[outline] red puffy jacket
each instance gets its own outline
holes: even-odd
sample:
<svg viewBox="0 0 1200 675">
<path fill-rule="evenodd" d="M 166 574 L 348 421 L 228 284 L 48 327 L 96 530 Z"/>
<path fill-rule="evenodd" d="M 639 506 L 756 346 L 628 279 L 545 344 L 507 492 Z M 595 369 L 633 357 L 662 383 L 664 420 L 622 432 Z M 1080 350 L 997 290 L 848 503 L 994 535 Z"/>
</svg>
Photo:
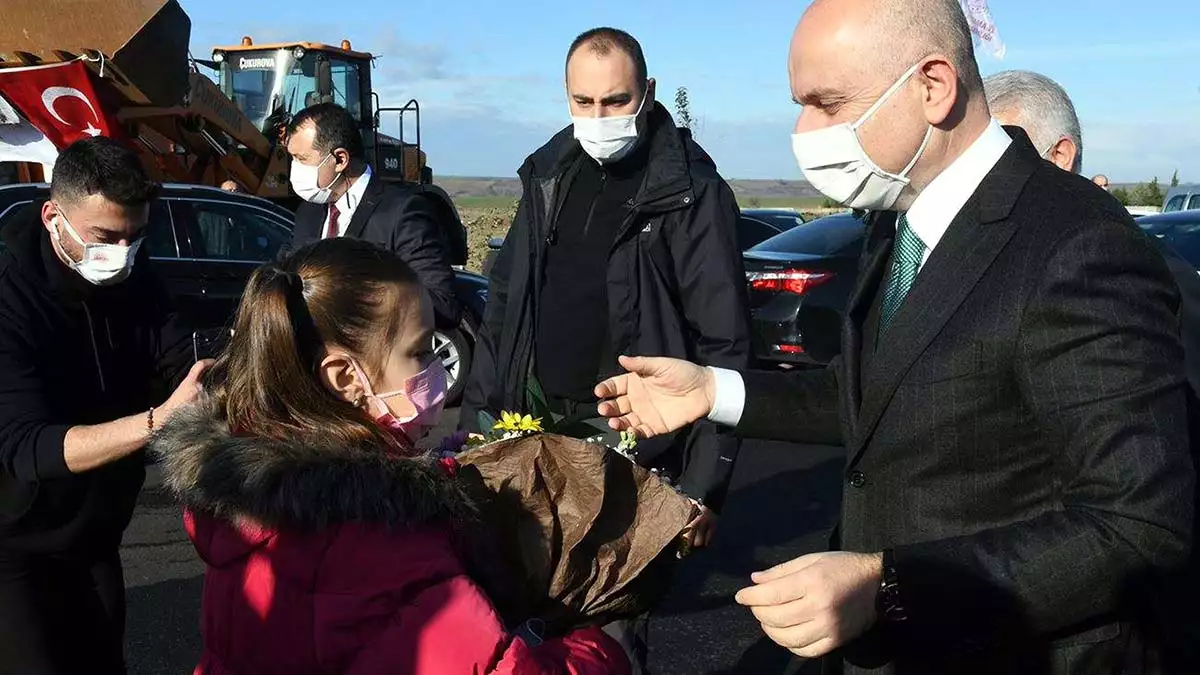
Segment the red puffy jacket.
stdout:
<svg viewBox="0 0 1200 675">
<path fill-rule="evenodd" d="M 534 647 L 506 632 L 490 601 L 466 572 L 453 538 L 452 522 L 466 502 L 449 478 L 429 461 L 389 456 L 373 448 L 337 449 L 312 438 L 282 442 L 233 437 L 206 405 L 176 418 L 157 436 L 152 449 L 162 457 L 166 482 L 184 501 L 186 529 L 207 566 L 202 607 L 203 650 L 197 675 L 299 675 L 310 673 L 450 675 L 455 673 L 517 675 L 556 673 L 577 675 L 626 674 L 630 663 L 620 645 L 597 628 L 585 629 Z"/>
</svg>

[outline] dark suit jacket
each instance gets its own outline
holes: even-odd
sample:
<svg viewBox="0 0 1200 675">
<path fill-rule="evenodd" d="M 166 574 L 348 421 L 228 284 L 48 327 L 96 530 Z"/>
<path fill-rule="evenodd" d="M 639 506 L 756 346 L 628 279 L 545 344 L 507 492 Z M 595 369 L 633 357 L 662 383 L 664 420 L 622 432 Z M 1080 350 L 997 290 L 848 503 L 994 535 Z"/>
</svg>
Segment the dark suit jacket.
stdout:
<svg viewBox="0 0 1200 675">
<path fill-rule="evenodd" d="M 1183 358 L 1177 318 L 1178 293 L 1161 256 L 1119 205 L 1086 180 L 1043 162 L 1022 132 L 1009 130 L 1015 141 L 963 208 L 929 258 L 884 337 L 876 341 L 878 308 L 894 237 L 895 213 L 876 213 L 870 221 L 862 271 L 843 325 L 843 355 L 825 371 L 802 373 L 747 373 L 742 435 L 815 443 L 844 443 L 848 451 L 840 534 L 841 548 L 865 553 L 893 548 L 907 621 L 879 625 L 845 652 L 847 673 L 1153 673 L 1144 661 L 1140 599 L 1150 573 L 1183 563 L 1191 535 L 1194 476 L 1188 455 Z"/>
<path fill-rule="evenodd" d="M 373 173 L 361 201 L 355 210 L 345 236 L 370 241 L 396 254 L 415 271 L 423 286 L 429 291 L 439 327 L 447 329 L 457 327 L 462 312 L 454 291 L 454 277 L 446 240 L 446 225 L 441 222 L 437 208 L 421 190 L 420 186 L 402 186 L 386 183 Z M 305 202 L 297 210 L 292 242 L 289 251 L 322 239 L 328 215 L 328 206 Z"/>
</svg>

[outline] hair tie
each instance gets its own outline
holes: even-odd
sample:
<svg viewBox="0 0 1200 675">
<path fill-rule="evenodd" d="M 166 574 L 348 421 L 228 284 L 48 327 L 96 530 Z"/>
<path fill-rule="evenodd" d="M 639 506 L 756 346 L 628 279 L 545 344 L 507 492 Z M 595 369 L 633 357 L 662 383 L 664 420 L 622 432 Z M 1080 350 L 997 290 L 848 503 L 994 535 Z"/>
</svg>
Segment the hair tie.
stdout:
<svg viewBox="0 0 1200 675">
<path fill-rule="evenodd" d="M 296 272 L 280 268 L 273 268 L 275 275 L 284 277 L 288 283 L 289 289 L 302 294 L 304 281 L 300 275 Z"/>
</svg>

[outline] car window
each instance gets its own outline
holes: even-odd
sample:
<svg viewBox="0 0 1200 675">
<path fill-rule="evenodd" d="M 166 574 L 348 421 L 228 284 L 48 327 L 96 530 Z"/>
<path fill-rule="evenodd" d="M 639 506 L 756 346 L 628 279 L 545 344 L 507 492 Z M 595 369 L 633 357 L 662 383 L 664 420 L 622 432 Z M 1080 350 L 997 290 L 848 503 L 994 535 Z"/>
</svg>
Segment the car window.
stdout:
<svg viewBox="0 0 1200 675">
<path fill-rule="evenodd" d="M 836 215 L 814 220 L 789 230 L 758 245 L 754 251 L 796 253 L 822 256 L 842 254 L 858 255 L 864 230 L 864 224 L 855 217 L 848 215 Z"/>
<path fill-rule="evenodd" d="M 804 223 L 804 219 L 798 214 L 783 212 L 778 213 L 756 214 L 755 217 L 760 218 L 764 220 L 777 228 L 781 231 L 786 231 L 791 229 Z"/>
<path fill-rule="evenodd" d="M 179 258 L 179 252 L 172 227 L 171 216 L 165 201 L 159 199 L 152 204 L 147 227 L 147 235 L 144 246 L 148 249 L 149 255 L 154 258 Z"/>
<path fill-rule="evenodd" d="M 1171 212 L 1178 211 L 1183 209 L 1184 200 L 1186 199 L 1186 195 L 1176 195 L 1169 200 L 1163 210 L 1165 212 Z"/>
<path fill-rule="evenodd" d="M 1184 218 L 1172 217 L 1172 222 L 1167 224 L 1153 223 L 1143 226 L 1148 233 L 1164 241 L 1193 266 L 1200 270 L 1200 211 L 1195 218 Z"/>
<path fill-rule="evenodd" d="M 743 216 L 739 218 L 737 237 L 740 250 L 744 251 L 778 234 L 779 230 L 773 226 L 756 219 Z"/>
<path fill-rule="evenodd" d="M 1186 210 L 1200 209 L 1200 194 L 1194 194 L 1190 197 Z"/>
<path fill-rule="evenodd" d="M 177 225 L 181 225 L 190 246 L 190 255 L 195 258 L 261 263 L 273 260 L 289 238 L 286 229 L 270 218 L 266 213 L 252 207 L 239 204 L 185 199 L 173 201 L 172 209 Z"/>
</svg>

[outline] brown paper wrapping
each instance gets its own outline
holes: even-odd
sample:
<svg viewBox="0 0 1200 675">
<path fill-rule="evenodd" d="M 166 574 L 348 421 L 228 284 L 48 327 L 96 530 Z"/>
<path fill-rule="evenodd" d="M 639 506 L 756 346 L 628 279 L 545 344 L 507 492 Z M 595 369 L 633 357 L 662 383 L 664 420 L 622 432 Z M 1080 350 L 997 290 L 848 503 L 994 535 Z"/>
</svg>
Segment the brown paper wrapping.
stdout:
<svg viewBox="0 0 1200 675">
<path fill-rule="evenodd" d="M 544 620 L 551 634 L 639 615 L 651 609 L 668 589 L 683 530 L 698 512 L 692 501 L 645 469 L 609 449 L 564 436 L 541 434 L 494 443 L 459 455 L 459 477 L 479 506 L 481 523 L 490 545 L 481 582 L 510 626 L 534 617 Z"/>
</svg>

